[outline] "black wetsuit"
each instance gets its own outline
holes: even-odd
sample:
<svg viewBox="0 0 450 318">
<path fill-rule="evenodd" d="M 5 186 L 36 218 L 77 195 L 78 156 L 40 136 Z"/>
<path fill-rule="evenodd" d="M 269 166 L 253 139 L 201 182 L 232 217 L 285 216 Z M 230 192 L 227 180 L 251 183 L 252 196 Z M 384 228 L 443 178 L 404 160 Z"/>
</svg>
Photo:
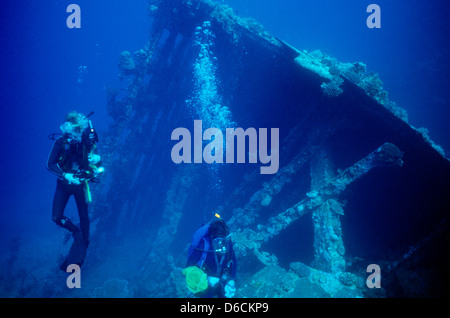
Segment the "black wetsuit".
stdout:
<svg viewBox="0 0 450 318">
<path fill-rule="evenodd" d="M 89 169 L 88 155 L 90 150 L 86 143 L 79 142 L 77 143 L 70 143 L 64 136 L 55 141 L 47 162 L 47 168 L 58 177 L 56 189 L 53 201 L 52 214 L 53 221 L 58 225 L 67 229 L 75 235 L 81 231 L 82 237 L 87 247 L 89 240 L 89 229 L 88 206 L 85 199 L 85 185 L 82 181 L 80 185 L 71 184 L 63 177 L 64 173 L 75 173 L 81 170 L 85 170 Z M 71 195 L 74 196 L 77 206 L 80 222 L 80 228 L 73 224 L 70 219 L 64 216 L 64 210 Z"/>
</svg>

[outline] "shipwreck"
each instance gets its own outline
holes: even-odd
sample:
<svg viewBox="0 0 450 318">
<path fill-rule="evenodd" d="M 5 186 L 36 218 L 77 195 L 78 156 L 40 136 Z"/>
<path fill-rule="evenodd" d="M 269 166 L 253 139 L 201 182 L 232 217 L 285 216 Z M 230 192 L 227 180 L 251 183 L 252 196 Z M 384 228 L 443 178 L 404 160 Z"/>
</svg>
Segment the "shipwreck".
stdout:
<svg viewBox="0 0 450 318">
<path fill-rule="evenodd" d="M 448 265 L 448 214 L 450 206 L 450 163 L 442 149 L 427 136 L 426 131 L 409 125 L 406 111 L 390 100 L 381 80 L 361 62 L 343 63 L 317 50 L 309 52 L 295 48 L 268 33 L 255 20 L 236 16 L 230 7 L 207 0 L 156 0 L 149 3 L 152 24 L 148 42 L 139 52 L 122 52 L 119 64 L 127 91 L 108 88 L 108 111 L 114 121 L 99 145 L 107 172 L 102 183 L 94 188 L 92 249 L 98 254 L 113 252 L 104 246 L 125 244 L 129 235 L 139 236 L 132 242 L 133 262 L 118 282 L 127 282 L 127 297 L 186 297 L 187 293 L 181 272 L 192 233 L 213 213 L 218 211 L 230 226 L 239 264 L 238 297 L 370 297 L 437 296 L 445 293 L 443 276 Z M 191 126 L 194 120 L 202 120 L 205 127 L 279 127 L 279 170 L 274 174 L 259 174 L 259 164 L 175 164 L 170 156 L 174 143 L 169 139 L 174 128 Z M 381 288 L 369 288 L 366 282 L 369 264 L 377 264 L 382 272 Z M 97 273 L 105 265 L 99 262 Z"/>
</svg>

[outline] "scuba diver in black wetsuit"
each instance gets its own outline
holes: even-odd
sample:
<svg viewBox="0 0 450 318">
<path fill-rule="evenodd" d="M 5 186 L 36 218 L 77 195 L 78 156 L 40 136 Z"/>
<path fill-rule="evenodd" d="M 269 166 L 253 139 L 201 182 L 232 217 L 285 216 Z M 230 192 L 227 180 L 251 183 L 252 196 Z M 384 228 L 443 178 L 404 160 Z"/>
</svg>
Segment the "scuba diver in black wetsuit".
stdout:
<svg viewBox="0 0 450 318">
<path fill-rule="evenodd" d="M 196 231 L 193 237 L 189 252 L 186 268 L 183 270 L 189 290 L 197 297 L 204 297 L 208 298 L 213 297 L 225 297 L 230 298 L 234 296 L 236 290 L 235 285 L 236 270 L 237 268 L 236 257 L 234 252 L 229 229 L 223 220 L 216 213 L 216 218 Z"/>
<path fill-rule="evenodd" d="M 52 214 L 52 219 L 56 224 L 69 230 L 75 239 L 66 262 L 61 265 L 61 269 L 65 271 L 68 264 L 77 264 L 81 266 L 84 260 L 86 249 L 89 243 L 89 227 L 88 204 L 91 200 L 88 182 L 104 170 L 100 166 L 101 160 L 100 156 L 96 153 L 96 144 L 98 137 L 91 123 L 86 116 L 75 111 L 73 111 L 67 114 L 65 121 L 60 127 L 63 134 L 60 138 L 56 139 L 47 161 L 47 168 L 58 177 L 56 189 L 53 201 Z M 64 210 L 71 195 L 74 196 L 79 214 L 80 226 L 78 227 L 68 218 L 64 216 Z"/>
</svg>

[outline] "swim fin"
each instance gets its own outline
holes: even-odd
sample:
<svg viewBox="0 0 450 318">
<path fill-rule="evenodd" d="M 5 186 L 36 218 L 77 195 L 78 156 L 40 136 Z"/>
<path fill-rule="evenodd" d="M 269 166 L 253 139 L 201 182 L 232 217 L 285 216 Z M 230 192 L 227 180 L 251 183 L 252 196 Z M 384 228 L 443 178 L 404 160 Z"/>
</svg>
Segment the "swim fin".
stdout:
<svg viewBox="0 0 450 318">
<path fill-rule="evenodd" d="M 76 264 L 80 266 L 80 268 L 83 263 L 86 255 L 86 246 L 83 239 L 81 231 L 77 231 L 73 233 L 74 240 L 68 255 L 65 261 L 61 264 L 60 269 L 65 272 L 66 272 L 67 268 L 70 264 Z"/>
</svg>

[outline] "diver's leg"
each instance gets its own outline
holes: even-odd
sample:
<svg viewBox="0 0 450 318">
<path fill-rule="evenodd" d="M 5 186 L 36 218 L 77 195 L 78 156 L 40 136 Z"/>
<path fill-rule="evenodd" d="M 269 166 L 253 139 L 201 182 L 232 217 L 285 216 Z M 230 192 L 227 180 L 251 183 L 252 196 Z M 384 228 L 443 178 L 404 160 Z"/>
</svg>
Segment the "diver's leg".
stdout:
<svg viewBox="0 0 450 318">
<path fill-rule="evenodd" d="M 90 226 L 88 214 L 88 203 L 86 203 L 85 196 L 85 191 L 84 186 L 77 186 L 77 188 L 74 194 L 78 210 L 80 222 L 80 228 L 82 232 L 84 243 L 85 241 L 86 247 L 87 247 L 89 243 L 89 232 Z"/>
<path fill-rule="evenodd" d="M 62 182 L 58 180 L 56 189 L 53 201 L 52 214 L 52 218 L 54 222 L 58 225 L 67 229 L 71 232 L 75 232 L 80 230 L 67 218 L 63 215 L 66 206 L 71 193 L 67 185 L 63 184 Z"/>
</svg>

